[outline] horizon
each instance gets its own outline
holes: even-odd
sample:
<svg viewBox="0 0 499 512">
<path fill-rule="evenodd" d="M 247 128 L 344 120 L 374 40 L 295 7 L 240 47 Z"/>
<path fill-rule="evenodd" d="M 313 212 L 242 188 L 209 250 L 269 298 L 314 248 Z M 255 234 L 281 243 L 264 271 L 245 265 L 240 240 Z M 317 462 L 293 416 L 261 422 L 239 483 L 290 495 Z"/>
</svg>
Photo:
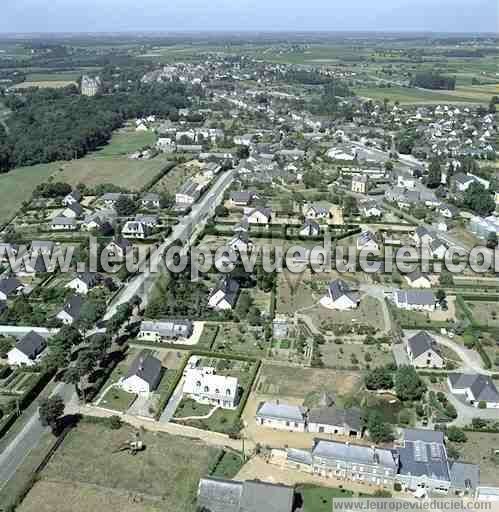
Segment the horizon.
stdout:
<svg viewBox="0 0 499 512">
<path fill-rule="evenodd" d="M 145 0 L 140 6 L 128 0 L 53 0 L 50 4 L 36 0 L 4 0 L 3 15 L 0 21 L 0 34 L 84 34 L 152 32 L 305 32 L 447 33 L 451 34 L 473 33 L 496 34 L 498 30 L 498 8 L 495 0 L 478 0 L 471 6 L 469 0 L 443 0 L 437 4 L 427 0 L 383 0 L 374 4 L 366 0 L 352 0 L 346 4 L 335 4 L 320 0 L 311 0 L 306 4 L 295 1 L 275 0 L 271 3 L 260 0 L 255 0 L 251 5 L 243 0 L 217 0 L 209 5 L 196 0 L 184 0 L 182 4 L 166 6 L 162 0 Z"/>
</svg>

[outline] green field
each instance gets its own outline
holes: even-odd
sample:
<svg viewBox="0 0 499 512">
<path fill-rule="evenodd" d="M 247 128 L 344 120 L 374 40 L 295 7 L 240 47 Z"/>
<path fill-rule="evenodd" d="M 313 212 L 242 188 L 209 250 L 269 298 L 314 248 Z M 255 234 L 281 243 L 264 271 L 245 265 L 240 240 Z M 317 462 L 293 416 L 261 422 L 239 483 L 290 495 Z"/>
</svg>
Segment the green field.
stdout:
<svg viewBox="0 0 499 512">
<path fill-rule="evenodd" d="M 122 156 L 129 154 L 156 143 L 156 136 L 153 131 L 141 132 L 126 130 L 121 130 L 114 133 L 109 143 L 94 154 L 100 157 Z"/>
<path fill-rule="evenodd" d="M 464 87 L 459 87 L 454 91 L 434 91 L 411 88 L 399 87 L 382 87 L 360 88 L 355 89 L 355 92 L 358 96 L 380 101 L 386 98 L 393 102 L 397 101 L 401 104 L 428 104 L 451 103 L 488 103 L 494 94 L 494 86 L 466 86 Z"/>
<path fill-rule="evenodd" d="M 49 177 L 61 165 L 56 163 L 44 164 L 16 169 L 4 174 L 0 174 L 0 224 L 7 222 L 20 209 L 23 202 L 29 200 L 34 189 L 40 184 L 46 181 Z"/>
<path fill-rule="evenodd" d="M 303 512 L 330 512 L 332 509 L 332 502 L 333 498 L 347 498 L 353 496 L 353 492 L 345 489 L 323 487 L 309 485 L 305 485 L 297 488 L 297 490 L 302 496 L 304 505 Z"/>
</svg>

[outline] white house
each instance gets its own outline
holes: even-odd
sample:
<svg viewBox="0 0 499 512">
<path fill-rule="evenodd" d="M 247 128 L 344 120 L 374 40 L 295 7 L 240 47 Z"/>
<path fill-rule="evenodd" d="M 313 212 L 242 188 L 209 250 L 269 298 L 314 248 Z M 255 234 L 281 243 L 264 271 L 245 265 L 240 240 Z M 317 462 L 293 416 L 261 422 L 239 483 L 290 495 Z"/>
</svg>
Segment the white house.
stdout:
<svg viewBox="0 0 499 512">
<path fill-rule="evenodd" d="M 174 343 L 178 341 L 181 343 L 192 335 L 193 331 L 193 324 L 190 320 L 180 319 L 161 319 L 163 320 L 149 321 L 142 321 L 137 338 L 145 341 Z"/>
<path fill-rule="evenodd" d="M 358 236 L 357 241 L 357 249 L 367 251 L 379 252 L 380 248 L 375 234 L 368 230 L 363 232 Z"/>
<path fill-rule="evenodd" d="M 120 260 L 124 259 L 127 253 L 133 249 L 132 243 L 128 240 L 122 238 L 120 239 L 116 239 L 108 243 L 104 249 L 110 257 L 114 257 Z"/>
<path fill-rule="evenodd" d="M 132 394 L 143 395 L 147 395 L 156 389 L 161 379 L 162 369 L 162 365 L 160 361 L 149 353 L 145 352 L 140 352 L 132 363 L 125 377 L 119 382 L 119 386 L 125 391 Z"/>
<path fill-rule="evenodd" d="M 237 405 L 238 393 L 238 382 L 237 378 L 228 376 L 217 375 L 214 368 L 209 367 L 191 368 L 186 370 L 183 394 L 200 403 L 212 405 L 220 407 L 224 409 L 235 409 Z"/>
<path fill-rule="evenodd" d="M 306 218 L 304 224 L 300 227 L 299 231 L 299 235 L 305 237 L 316 237 L 320 235 L 321 230 L 320 226 L 317 222 L 310 218 Z"/>
<path fill-rule="evenodd" d="M 62 217 L 55 217 L 50 223 L 50 227 L 52 231 L 74 231 L 78 229 L 78 226 L 74 218 Z"/>
<path fill-rule="evenodd" d="M 492 379 L 488 376 L 481 374 L 450 373 L 447 380 L 450 391 L 454 394 L 463 396 L 469 404 L 475 407 L 479 407 L 482 402 L 486 408 L 499 408 L 499 393 Z"/>
<path fill-rule="evenodd" d="M 208 301 L 208 307 L 220 311 L 233 309 L 237 301 L 240 287 L 239 282 L 227 276 L 224 276 L 210 294 Z"/>
<path fill-rule="evenodd" d="M 56 316 L 56 318 L 66 325 L 71 325 L 79 320 L 83 303 L 83 298 L 78 295 L 74 295 L 65 303 L 63 307 Z"/>
<path fill-rule="evenodd" d="M 33 331 L 31 331 L 18 341 L 13 349 L 8 352 L 7 356 L 9 365 L 12 366 L 33 366 L 39 362 L 41 354 L 43 353 L 46 348 L 47 344 L 43 337 Z"/>
<path fill-rule="evenodd" d="M 2 278 L 0 281 L 0 301 L 5 301 L 12 296 L 17 295 L 23 288 L 23 284 L 15 278 Z"/>
<path fill-rule="evenodd" d="M 309 411 L 307 419 L 308 420 L 307 431 L 312 433 L 325 434 L 329 434 L 352 437 L 359 439 L 362 437 L 363 427 L 363 421 L 361 409 L 356 408 L 342 409 L 332 405 L 327 407 L 314 408 Z"/>
<path fill-rule="evenodd" d="M 78 190 L 74 190 L 69 194 L 67 195 L 63 198 L 62 203 L 64 206 L 68 206 L 75 203 L 79 203 L 82 197 L 80 191 Z"/>
<path fill-rule="evenodd" d="M 360 298 L 359 294 L 351 289 L 348 283 L 340 279 L 336 279 L 330 283 L 325 296 L 320 301 L 321 305 L 330 309 L 342 310 L 343 311 L 357 308 L 360 302 Z"/>
<path fill-rule="evenodd" d="M 303 407 L 278 402 L 265 402 L 260 404 L 255 417 L 257 425 L 269 428 L 294 432 L 305 432 L 306 428 L 306 413 Z"/>
<path fill-rule="evenodd" d="M 160 206 L 160 194 L 156 193 L 148 192 L 150 193 L 145 193 L 141 198 L 141 205 L 146 208 L 152 208 L 150 207 L 159 208 Z"/>
<path fill-rule="evenodd" d="M 270 223 L 272 214 L 271 208 L 258 208 L 249 212 L 247 216 L 248 222 L 250 224 L 262 224 L 266 225 Z"/>
<path fill-rule="evenodd" d="M 127 221 L 122 229 L 122 236 L 125 238 L 146 239 L 149 233 L 149 228 L 141 222 L 133 221 Z"/>
<path fill-rule="evenodd" d="M 430 276 L 418 270 L 412 272 L 404 275 L 407 282 L 412 288 L 431 288 L 432 282 Z"/>
<path fill-rule="evenodd" d="M 65 285 L 65 288 L 69 288 L 76 292 L 83 295 L 87 295 L 90 290 L 96 286 L 100 281 L 101 277 L 98 273 L 84 272 L 77 274 L 77 276 Z"/>
<path fill-rule="evenodd" d="M 445 364 L 444 360 L 438 348 L 436 340 L 425 331 L 421 331 L 410 338 L 407 343 L 407 354 L 412 365 L 419 368 L 443 368 Z"/>
<path fill-rule="evenodd" d="M 425 227 L 421 226 L 415 230 L 413 237 L 418 247 L 425 246 L 429 246 L 432 241 L 433 241 L 433 237 L 430 233 Z"/>
</svg>

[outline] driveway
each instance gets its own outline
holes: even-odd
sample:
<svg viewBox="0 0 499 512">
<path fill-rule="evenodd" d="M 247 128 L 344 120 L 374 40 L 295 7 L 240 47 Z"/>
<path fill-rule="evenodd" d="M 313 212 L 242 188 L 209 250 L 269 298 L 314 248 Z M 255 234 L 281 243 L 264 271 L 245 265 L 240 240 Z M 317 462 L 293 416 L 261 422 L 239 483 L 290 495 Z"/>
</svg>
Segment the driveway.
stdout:
<svg viewBox="0 0 499 512">
<path fill-rule="evenodd" d="M 406 343 L 400 343 L 398 344 L 392 344 L 392 351 L 397 367 L 406 366 L 411 365 L 407 354 L 406 347 Z"/>
<path fill-rule="evenodd" d="M 183 395 L 184 378 L 182 378 L 177 386 L 168 403 L 160 417 L 159 422 L 163 424 L 165 423 L 169 423 L 173 417 L 176 410 L 182 399 Z"/>
<path fill-rule="evenodd" d="M 459 397 L 447 391 L 446 395 L 448 399 L 455 407 L 458 414 L 458 418 L 452 422 L 452 425 L 459 426 L 465 426 L 470 424 L 473 418 L 479 418 L 487 420 L 499 421 L 499 409 L 482 409 L 468 405 Z"/>
</svg>

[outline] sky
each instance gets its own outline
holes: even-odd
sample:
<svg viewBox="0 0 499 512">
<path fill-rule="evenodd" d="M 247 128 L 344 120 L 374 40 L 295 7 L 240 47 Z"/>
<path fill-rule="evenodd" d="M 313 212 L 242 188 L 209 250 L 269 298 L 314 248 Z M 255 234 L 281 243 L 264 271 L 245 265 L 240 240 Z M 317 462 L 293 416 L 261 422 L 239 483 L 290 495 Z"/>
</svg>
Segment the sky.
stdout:
<svg viewBox="0 0 499 512">
<path fill-rule="evenodd" d="M 108 32 L 131 31 L 242 31 L 246 30 L 275 31 L 396 31 L 461 32 L 498 32 L 498 0 L 0 0 L 0 33 L 53 32 Z"/>
</svg>

